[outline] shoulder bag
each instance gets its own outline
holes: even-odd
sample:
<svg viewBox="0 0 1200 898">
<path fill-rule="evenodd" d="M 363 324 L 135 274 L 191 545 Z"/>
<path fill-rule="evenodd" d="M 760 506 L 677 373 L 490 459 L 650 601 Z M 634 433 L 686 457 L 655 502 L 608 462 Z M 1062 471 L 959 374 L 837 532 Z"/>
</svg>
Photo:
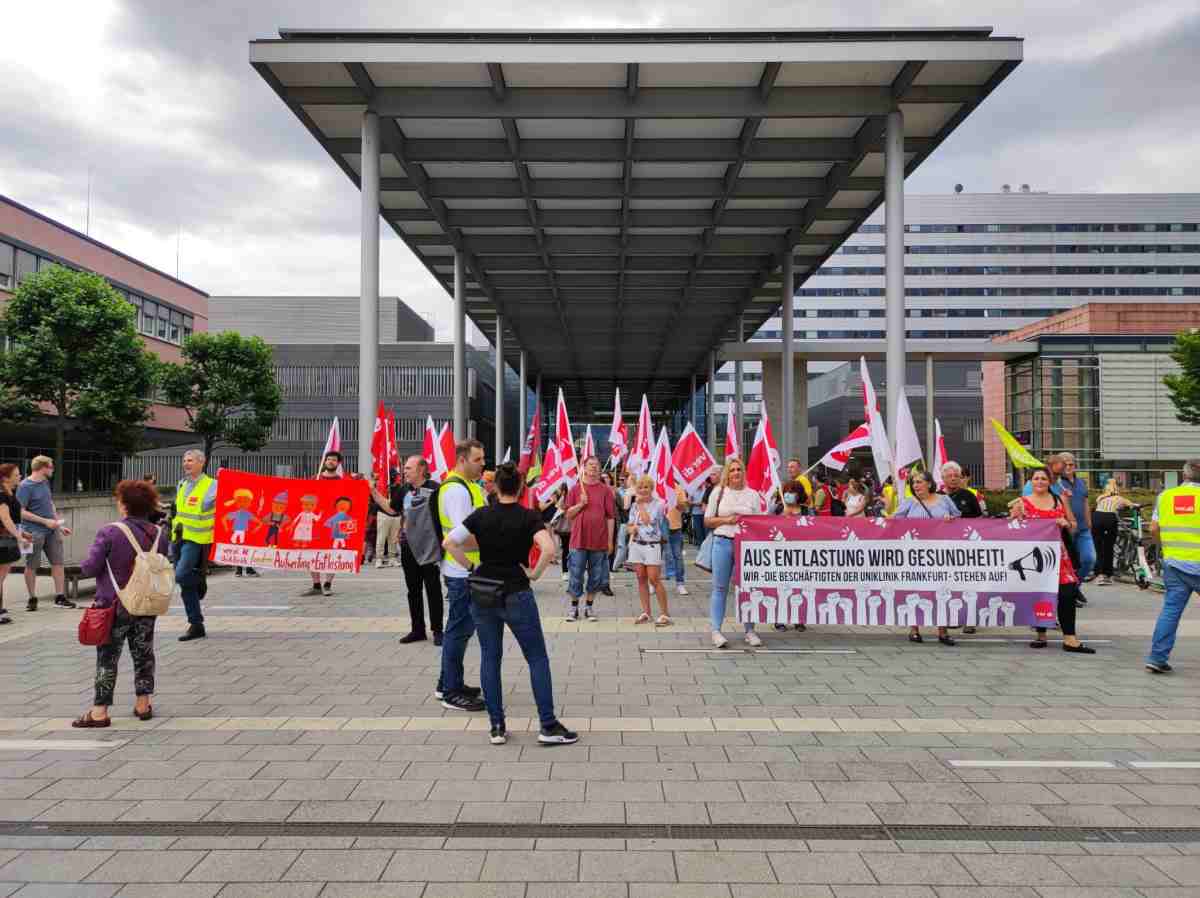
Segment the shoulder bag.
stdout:
<svg viewBox="0 0 1200 898">
<path fill-rule="evenodd" d="M 90 646 L 101 646 L 107 644 L 110 638 L 116 610 L 116 602 L 103 608 L 93 606 L 85 610 L 78 626 L 78 640 L 81 645 Z"/>
<path fill-rule="evenodd" d="M 468 574 L 468 590 L 471 601 L 478 607 L 482 609 L 492 609 L 504 607 L 506 594 L 506 580 L 482 576 L 475 572 Z"/>
<path fill-rule="evenodd" d="M 697 558 L 695 563 L 698 568 L 708 573 L 712 573 L 712 558 L 714 531 L 709 531 L 706 536 L 699 549 L 697 554 Z M 716 505 L 716 509 L 719 513 L 724 490 L 724 485 L 722 485 L 719 491 Z"/>
</svg>

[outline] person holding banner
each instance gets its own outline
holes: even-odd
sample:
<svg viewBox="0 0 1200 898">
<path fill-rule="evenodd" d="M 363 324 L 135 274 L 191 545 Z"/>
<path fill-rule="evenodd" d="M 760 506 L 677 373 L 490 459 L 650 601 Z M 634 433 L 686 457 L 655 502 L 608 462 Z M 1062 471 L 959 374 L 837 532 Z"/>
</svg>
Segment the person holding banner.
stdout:
<svg viewBox="0 0 1200 898">
<path fill-rule="evenodd" d="M 948 520 L 962 516 L 957 507 L 947 496 L 935 492 L 935 483 L 932 474 L 927 471 L 918 471 L 908 477 L 914 495 L 904 499 L 895 513 L 893 518 L 907 518 L 919 520 Z M 937 628 L 939 643 L 946 646 L 956 646 L 956 641 L 950 637 L 946 627 Z M 910 642 L 919 643 L 924 641 L 917 626 L 912 626 L 908 637 Z"/>
<path fill-rule="evenodd" d="M 668 613 L 668 599 L 662 579 L 663 531 L 667 516 L 664 503 L 654 495 L 655 483 L 651 476 L 644 475 L 637 479 L 635 500 L 629 510 L 629 518 L 626 528 L 628 540 L 628 563 L 633 566 L 637 581 L 642 612 L 633 623 L 640 624 L 650 622 L 650 589 L 656 593 L 661 614 L 656 622 L 656 626 L 667 626 L 672 623 Z"/>
<path fill-rule="evenodd" d="M 713 491 L 709 501 L 703 525 L 713 532 L 712 555 L 712 590 L 710 601 L 711 642 L 717 648 L 725 648 L 729 642 L 721 633 L 730 586 L 735 568 L 734 541 L 738 531 L 738 524 L 742 516 L 762 514 L 764 509 L 762 497 L 746 485 L 745 467 L 739 458 L 733 457 L 726 460 L 719 484 Z M 762 641 L 754 631 L 754 623 L 744 623 L 745 642 L 752 647 L 762 646 Z"/>
<path fill-rule="evenodd" d="M 1014 509 L 1009 515 L 1014 518 L 1047 519 L 1054 520 L 1065 535 L 1074 524 L 1067 508 L 1060 497 L 1051 491 L 1051 479 L 1049 471 L 1043 467 L 1032 469 L 1030 479 L 1031 493 L 1019 499 L 1020 509 Z M 1095 649 L 1082 644 L 1076 635 L 1076 602 L 1079 592 L 1079 579 L 1064 541 L 1060 546 L 1060 560 L 1057 610 L 1058 624 L 1063 636 L 1063 650 L 1071 653 L 1095 654 Z M 1030 648 L 1041 649 L 1047 647 L 1046 628 L 1038 627 L 1036 631 L 1036 639 L 1030 643 Z"/>
</svg>

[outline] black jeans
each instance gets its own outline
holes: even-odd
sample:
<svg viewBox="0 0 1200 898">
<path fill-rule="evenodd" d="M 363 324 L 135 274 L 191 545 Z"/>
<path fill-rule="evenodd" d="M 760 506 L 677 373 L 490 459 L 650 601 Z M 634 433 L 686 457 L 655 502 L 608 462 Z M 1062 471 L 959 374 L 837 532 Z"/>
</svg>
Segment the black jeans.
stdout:
<svg viewBox="0 0 1200 898">
<path fill-rule="evenodd" d="M 1096 511 L 1093 515 L 1093 523 L 1092 530 L 1096 545 L 1097 559 L 1097 570 L 1100 575 L 1111 577 L 1113 574 L 1115 548 L 1118 532 L 1118 517 L 1116 513 Z"/>
<path fill-rule="evenodd" d="M 125 641 L 129 644 L 134 670 L 135 696 L 152 695 L 154 691 L 156 662 L 154 650 L 154 635 L 156 616 L 130 616 L 118 600 L 110 638 L 106 644 L 97 647 L 94 705 L 107 707 L 112 705 L 119 661 Z"/>
<path fill-rule="evenodd" d="M 401 545 L 401 561 L 405 577 L 412 632 L 422 634 L 426 632 L 423 593 L 428 597 L 431 629 L 434 634 L 442 634 L 444 617 L 443 596 L 438 563 L 420 566 L 405 541 Z"/>
<path fill-rule="evenodd" d="M 562 573 L 569 573 L 570 537 L 570 532 L 558 533 L 561 547 L 561 561 Z"/>
<path fill-rule="evenodd" d="M 1060 584 L 1058 588 L 1057 613 L 1059 628 L 1063 636 L 1076 636 L 1076 600 L 1080 593 L 1079 586 L 1075 584 Z M 1047 628 L 1037 628 L 1038 639 L 1044 638 Z"/>
</svg>

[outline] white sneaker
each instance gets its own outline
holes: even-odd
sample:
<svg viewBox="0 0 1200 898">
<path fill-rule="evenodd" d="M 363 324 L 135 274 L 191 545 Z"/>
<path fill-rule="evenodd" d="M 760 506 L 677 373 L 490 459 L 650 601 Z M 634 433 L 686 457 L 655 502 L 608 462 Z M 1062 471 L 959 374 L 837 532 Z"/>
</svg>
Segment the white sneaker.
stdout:
<svg viewBox="0 0 1200 898">
<path fill-rule="evenodd" d="M 745 642 L 752 647 L 759 647 L 763 645 L 761 638 L 753 631 L 745 633 Z"/>
<path fill-rule="evenodd" d="M 711 639 L 712 643 L 715 648 L 723 648 L 727 646 L 728 641 L 719 631 L 713 631 L 711 634 Z"/>
<path fill-rule="evenodd" d="M 376 561 L 374 565 L 376 569 L 381 569 L 385 566 L 385 562 L 381 559 Z"/>
<path fill-rule="evenodd" d="M 690 594 L 684 584 L 678 584 L 677 589 L 677 593 L 682 596 L 686 596 Z"/>
<path fill-rule="evenodd" d="M 561 574 L 561 580 L 566 583 L 569 579 L 569 573 L 565 572 Z"/>
</svg>

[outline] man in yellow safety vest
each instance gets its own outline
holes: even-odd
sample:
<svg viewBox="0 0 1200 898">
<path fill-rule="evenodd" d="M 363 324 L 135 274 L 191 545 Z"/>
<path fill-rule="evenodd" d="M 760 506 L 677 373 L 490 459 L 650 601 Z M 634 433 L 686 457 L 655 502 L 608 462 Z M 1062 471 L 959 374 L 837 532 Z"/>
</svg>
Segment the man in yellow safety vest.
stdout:
<svg viewBox="0 0 1200 898">
<path fill-rule="evenodd" d="M 176 581 L 180 587 L 189 627 L 178 641 L 188 641 L 206 637 L 206 632 L 200 602 L 207 591 L 205 562 L 213 540 L 217 481 L 204 472 L 206 457 L 202 451 L 193 449 L 186 452 L 183 458 L 184 477 L 178 482 L 174 501 L 171 532 Z"/>
<path fill-rule="evenodd" d="M 1172 670 L 1168 658 L 1173 648 L 1180 619 L 1193 591 L 1200 592 L 1200 460 L 1190 460 L 1182 468 L 1183 484 L 1166 490 L 1157 497 L 1150 533 L 1161 542 L 1163 559 L 1162 572 L 1164 587 L 1163 605 L 1156 624 L 1145 666 L 1151 673 L 1162 674 Z"/>
</svg>

